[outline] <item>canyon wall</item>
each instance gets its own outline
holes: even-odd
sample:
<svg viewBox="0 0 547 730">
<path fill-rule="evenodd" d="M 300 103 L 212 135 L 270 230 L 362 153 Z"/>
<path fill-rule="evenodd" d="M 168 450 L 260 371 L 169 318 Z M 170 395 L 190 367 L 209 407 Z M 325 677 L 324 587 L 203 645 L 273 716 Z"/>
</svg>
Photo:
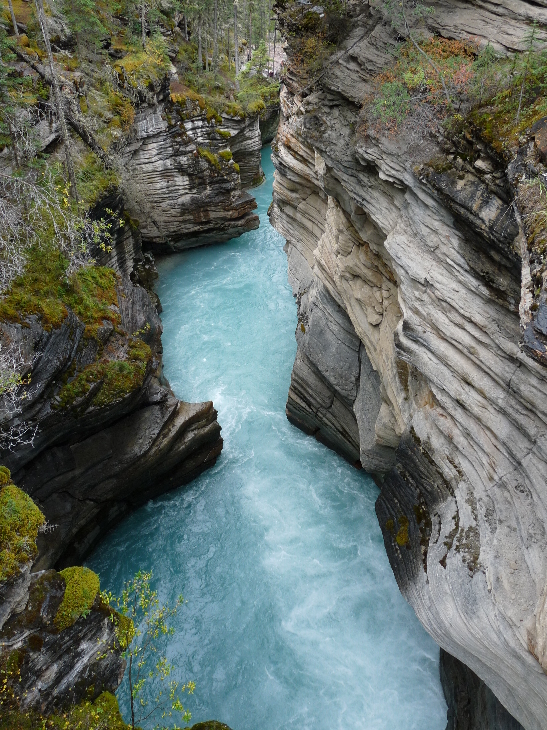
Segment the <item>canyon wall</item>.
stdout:
<svg viewBox="0 0 547 730">
<path fill-rule="evenodd" d="M 122 185 L 108 191 L 91 211 L 92 220 L 109 220 L 112 245 L 96 247 L 92 255 L 99 266 L 114 270 L 115 276 L 99 274 L 107 283 L 94 289 L 78 314 L 67 302 L 55 302 L 62 314 L 49 322 L 46 309 L 28 297 L 29 310 L 16 306 L 0 324 L 0 343 L 22 353 L 28 382 L 20 411 L 3 429 L 28 428 L 36 433 L 31 444 L 17 443 L 0 453 L 0 462 L 10 468 L 17 484 L 35 500 L 54 529 L 39 539 L 40 553 L 34 569 L 61 567 L 80 562 L 114 524 L 131 510 L 167 490 L 184 484 L 215 463 L 223 445 L 213 403 L 185 403 L 175 397 L 162 373 L 160 303 L 152 288 L 157 275 L 151 254 L 168 253 L 193 246 L 222 242 L 259 226 L 255 199 L 244 189 L 262 180 L 260 161 L 262 134 L 272 134 L 276 110 L 269 108 L 261 131 L 259 115 L 235 116 L 210 110 L 201 97 L 182 86 L 174 69 L 171 75 L 139 91 L 122 75 L 113 79 L 120 92 L 131 99 L 135 107 L 135 122 L 109 149 Z M 50 144 L 60 143 L 58 126 L 53 123 L 39 134 Z M 79 75 L 74 84 L 66 77 L 67 94 L 86 85 Z M 104 299 L 110 308 L 101 307 Z"/>
<path fill-rule="evenodd" d="M 150 286 L 155 269 L 142 254 L 138 232 L 127 225 L 114 230 L 114 247 L 103 255 L 103 264 L 109 264 L 118 274 L 106 275 L 107 284 L 92 293 L 94 298 L 112 302 L 93 322 L 85 309 L 78 313 L 66 306 L 58 321 L 48 323 L 35 314 L 13 316 L 13 320 L 0 323 L 1 338 L 22 351 L 29 381 L 21 413 L 14 417 L 13 424 L 26 423 L 37 431 L 31 444 L 3 452 L 2 461 L 12 472 L 15 482 L 37 502 L 53 529 L 39 539 L 40 554 L 34 569 L 71 565 L 80 562 L 107 531 L 131 510 L 170 488 L 181 486 L 215 463 L 223 445 L 213 403 L 185 403 L 175 397 L 161 371 L 161 322 L 149 292 L 140 283 L 139 272 L 143 274 L 144 284 Z M 106 207 L 124 204 L 116 194 L 105 201 Z"/>
<path fill-rule="evenodd" d="M 256 206 L 255 199 L 244 190 L 263 179 L 260 165 L 261 135 L 258 115 L 244 118 L 213 114 L 200 108 L 199 103 L 183 95 L 169 94 L 169 88 L 161 88 L 156 95 L 156 103 L 143 104 L 137 109 L 132 137 L 122 149 L 124 184 L 133 200 L 129 211 L 139 221 L 143 246 L 157 252 L 168 252 L 208 243 L 225 241 L 259 227 L 258 217 L 252 212 Z M 171 87 L 177 88 L 175 80 Z"/>
<path fill-rule="evenodd" d="M 523 225 L 512 203 L 526 164 L 543 171 L 531 130 L 520 135 L 518 156 L 509 164 L 477 135 L 461 143 L 415 118 L 391 135 L 372 125 L 363 129 L 360 105 L 373 88 L 372 78 L 389 64 L 398 36 L 387 20 L 366 2 L 352 5 L 351 32 L 317 84 L 306 84 L 290 65 L 281 94 L 282 116 L 274 151 L 276 174 L 271 221 L 287 241 L 289 277 L 298 304 L 297 351 L 287 405 L 288 419 L 374 475 L 381 489 L 376 508 L 387 551 L 398 585 L 428 632 L 455 661 L 444 670 L 450 729 L 543 730 L 547 725 L 547 654 L 545 528 L 547 521 L 545 478 L 547 463 L 547 375 L 539 352 L 543 351 L 542 300 L 530 309 L 530 268 Z M 456 40 L 472 36 L 505 52 L 523 48 L 531 23 L 538 22 L 537 34 L 545 39 L 547 8 L 528 2 L 462 3 L 445 0 L 426 21 L 430 30 Z M 476 708 L 462 712 L 461 693 L 476 693 L 467 702 Z M 529 347 L 521 337 L 525 326 L 535 344 Z"/>
</svg>

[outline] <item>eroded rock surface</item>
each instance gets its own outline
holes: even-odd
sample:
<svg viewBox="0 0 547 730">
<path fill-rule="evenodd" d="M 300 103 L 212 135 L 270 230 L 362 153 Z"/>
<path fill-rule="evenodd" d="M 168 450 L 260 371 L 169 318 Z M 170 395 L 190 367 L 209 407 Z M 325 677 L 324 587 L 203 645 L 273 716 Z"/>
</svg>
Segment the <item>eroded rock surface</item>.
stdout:
<svg viewBox="0 0 547 730">
<path fill-rule="evenodd" d="M 14 423 L 25 422 L 38 430 L 32 444 L 0 453 L 0 462 L 10 468 L 15 482 L 35 500 L 54 529 L 42 540 L 37 568 L 78 564 L 105 532 L 131 510 L 167 490 L 185 484 L 215 462 L 223 446 L 213 402 L 185 403 L 175 398 L 161 371 L 161 322 L 148 292 L 126 275 L 134 267 L 128 252 L 141 250 L 139 241 L 131 241 L 124 226 L 117 233 L 113 249 L 102 262 L 119 270 L 114 303 L 110 309 L 114 323 L 105 319 L 100 326 L 86 326 L 70 308 L 61 324 L 47 328 L 36 315 L 0 324 L 1 341 L 21 350 L 26 363 L 30 383 L 26 389 L 22 412 L 14 417 Z"/>
<path fill-rule="evenodd" d="M 444 155 L 444 141 L 417 127 L 389 138 L 372 129 L 360 133 L 359 104 L 372 88 L 371 80 L 388 62 L 397 37 L 377 11 L 363 3 L 356 5 L 346 48 L 316 86 L 304 89 L 290 67 L 281 96 L 282 117 L 275 147 L 276 176 L 272 222 L 287 240 L 289 276 L 298 303 L 297 352 L 287 406 L 290 419 L 375 475 L 382 490 L 376 506 L 387 550 L 399 586 L 427 630 L 443 648 L 470 668 L 525 730 L 547 728 L 547 626 L 545 619 L 547 564 L 545 557 L 547 438 L 546 370 L 521 342 L 522 232 L 511 205 L 516 176 L 501 158 L 476 140 L 470 169 L 436 169 L 429 161 Z M 540 35 L 545 36 L 547 8 L 528 2 L 462 3 L 447 1 L 437 4 L 429 28 L 453 39 L 472 35 L 495 42 L 501 49 L 523 48 L 531 21 L 538 21 Z M 453 728 L 498 728 L 493 714 L 481 724 L 454 724 Z"/>
<path fill-rule="evenodd" d="M 125 185 L 132 199 L 131 214 L 139 221 L 143 247 L 162 252 L 177 250 L 208 243 L 225 241 L 258 227 L 260 219 L 252 212 L 256 207 L 255 199 L 244 190 L 263 178 L 260 164 L 261 138 L 258 115 L 243 119 L 226 115 L 211 118 L 190 99 L 180 102 L 172 102 L 168 88 L 163 88 L 157 93 L 155 105 L 143 104 L 136 111 L 133 140 L 122 148 L 125 172 Z M 220 152 L 231 152 L 232 160 L 223 159 Z"/>
<path fill-rule="evenodd" d="M 97 595 L 90 609 L 69 626 L 61 630 L 56 626 L 55 619 L 66 590 L 65 579 L 53 569 L 29 574 L 29 564 L 19 575 L 0 586 L 1 594 L 11 605 L 11 609 L 0 625 L 0 661 L 8 663 L 8 672 L 3 674 L 13 686 L 18 705 L 23 711 L 30 708 L 44 714 L 75 704 L 85 699 L 96 699 L 103 691 L 114 692 L 120 683 L 126 666 L 116 635 L 115 625 L 111 618 L 112 612 Z M 9 600 L 16 593 L 17 601 Z"/>
</svg>

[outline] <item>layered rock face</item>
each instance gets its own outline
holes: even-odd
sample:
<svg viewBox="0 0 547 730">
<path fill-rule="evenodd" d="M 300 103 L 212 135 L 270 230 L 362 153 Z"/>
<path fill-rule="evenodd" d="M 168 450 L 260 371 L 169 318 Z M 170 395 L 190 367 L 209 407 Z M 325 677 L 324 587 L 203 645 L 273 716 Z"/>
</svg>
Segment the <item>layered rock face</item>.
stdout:
<svg viewBox="0 0 547 730">
<path fill-rule="evenodd" d="M 134 139 L 123 148 L 125 184 L 133 201 L 131 213 L 139 222 L 144 247 L 154 251 L 167 252 L 210 243 L 225 241 L 258 227 L 260 219 L 252 212 L 256 207 L 255 199 L 244 190 L 263 178 L 260 163 L 261 139 L 258 116 L 242 118 L 223 115 L 220 120 L 200 110 L 198 104 L 190 99 L 175 103 L 170 100 L 169 91 L 164 89 L 158 95 L 157 104 L 143 104 L 137 110 L 134 127 Z M 224 160 L 220 152 L 231 152 L 232 160 Z"/>
<path fill-rule="evenodd" d="M 391 138 L 371 129 L 360 132 L 359 103 L 372 91 L 371 78 L 387 65 L 397 37 L 379 13 L 363 3 L 356 7 L 350 37 L 317 86 L 304 89 L 290 69 L 281 95 L 282 117 L 275 147 L 276 176 L 272 222 L 287 240 L 289 276 L 298 303 L 297 352 L 287 406 L 288 418 L 376 476 L 382 490 L 376 509 L 393 571 L 401 589 L 427 631 L 451 655 L 475 673 L 459 683 L 475 693 L 477 711 L 467 726 L 457 715 L 452 694 L 452 728 L 523 728 L 537 730 L 547 728 L 547 625 L 545 619 L 547 564 L 544 553 L 547 506 L 545 501 L 547 374 L 539 360 L 520 346 L 521 320 L 522 230 L 511 206 L 516 173 L 479 139 L 471 140 L 467 166 L 455 152 L 448 167 L 429 165 L 434 158 L 445 158 L 446 140 L 432 136 L 417 122 Z M 529 2 L 461 3 L 440 2 L 426 23 L 449 39 L 476 36 L 507 50 L 522 48 L 531 22 L 539 22 L 538 34 L 545 36 L 547 9 Z M 528 137 L 521 144 L 532 150 L 534 141 Z M 511 715 L 495 707 L 498 699 Z"/>
<path fill-rule="evenodd" d="M 114 303 L 110 308 L 113 322 L 105 319 L 99 327 L 86 325 L 69 307 L 62 323 L 48 328 L 34 314 L 19 322 L 0 323 L 2 342 L 20 350 L 27 364 L 29 381 L 21 412 L 13 421 L 30 423 L 37 431 L 32 444 L 1 453 L 1 461 L 11 470 L 15 480 L 39 505 L 53 529 L 42 542 L 36 568 L 71 565 L 80 562 L 107 530 L 134 508 L 169 489 L 185 484 L 215 462 L 223 446 L 213 402 L 188 404 L 175 398 L 161 372 L 161 322 L 148 292 L 126 275 L 131 268 L 134 280 L 140 268 L 134 269 L 127 252 L 140 250 L 139 239 L 131 241 L 128 225 L 115 232 L 115 244 L 103 262 L 119 270 Z"/>
<path fill-rule="evenodd" d="M 95 699 L 104 691 L 115 692 L 122 679 L 126 663 L 122 657 L 110 611 L 97 595 L 85 616 L 78 617 L 71 625 L 60 630 L 55 621 L 66 590 L 65 579 L 53 569 L 31 573 L 29 564 L 10 580 L 0 585 L 3 612 L 0 618 L 0 662 L 9 657 L 10 670 L 8 674 L 14 683 L 14 690 L 21 710 L 32 709 L 45 714 L 80 702 L 85 699 Z"/>
</svg>

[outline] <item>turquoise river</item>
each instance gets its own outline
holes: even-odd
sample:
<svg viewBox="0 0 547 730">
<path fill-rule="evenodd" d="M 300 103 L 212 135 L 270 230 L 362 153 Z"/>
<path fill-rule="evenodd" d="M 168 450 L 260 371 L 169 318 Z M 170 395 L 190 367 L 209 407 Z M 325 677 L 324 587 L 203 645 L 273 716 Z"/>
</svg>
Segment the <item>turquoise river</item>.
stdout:
<svg viewBox="0 0 547 730">
<path fill-rule="evenodd" d="M 197 688 L 186 704 L 195 722 L 214 718 L 240 730 L 445 730 L 446 710 L 438 675 L 439 651 L 400 594 L 387 559 L 374 510 L 378 490 L 370 478 L 286 421 L 285 405 L 295 351 L 296 306 L 287 279 L 287 264 L 282 239 L 269 224 L 266 212 L 271 201 L 273 172 L 269 148 L 263 149 L 263 166 L 268 180 L 256 191 L 261 227 L 227 243 L 189 251 L 160 260 L 158 291 L 163 307 L 165 373 L 177 397 L 190 401 L 213 400 L 223 429 L 224 449 L 216 465 L 188 486 L 147 504 L 114 529 L 87 562 L 100 575 L 102 587 L 116 592 L 140 569 L 153 571 L 153 582 L 163 602 L 173 603 L 181 592 L 187 601 L 174 620 L 175 633 L 164 641 L 164 650 L 181 680 L 193 679 Z M 119 690 L 121 709 L 128 720 L 128 695 L 126 679 Z"/>
</svg>

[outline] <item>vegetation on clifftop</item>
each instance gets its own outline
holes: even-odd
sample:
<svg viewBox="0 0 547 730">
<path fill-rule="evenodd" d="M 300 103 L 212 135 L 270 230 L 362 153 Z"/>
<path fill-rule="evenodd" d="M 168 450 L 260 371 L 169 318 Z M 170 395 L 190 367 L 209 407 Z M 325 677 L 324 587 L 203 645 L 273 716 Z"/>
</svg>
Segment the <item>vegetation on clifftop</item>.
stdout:
<svg viewBox="0 0 547 730">
<path fill-rule="evenodd" d="M 526 50 L 510 55 L 501 55 L 489 44 L 481 46 L 473 40 L 452 40 L 414 30 L 412 38 L 399 41 L 392 64 L 374 78 L 374 91 L 363 101 L 362 130 L 372 129 L 392 135 L 408 126 L 414 128 L 418 124 L 424 133 L 442 123 L 449 134 L 456 134 L 466 127 L 473 127 L 499 155 L 512 154 L 518 145 L 520 135 L 547 114 L 547 46 L 538 40 L 538 29 L 533 24 L 525 41 Z"/>
</svg>

